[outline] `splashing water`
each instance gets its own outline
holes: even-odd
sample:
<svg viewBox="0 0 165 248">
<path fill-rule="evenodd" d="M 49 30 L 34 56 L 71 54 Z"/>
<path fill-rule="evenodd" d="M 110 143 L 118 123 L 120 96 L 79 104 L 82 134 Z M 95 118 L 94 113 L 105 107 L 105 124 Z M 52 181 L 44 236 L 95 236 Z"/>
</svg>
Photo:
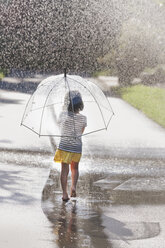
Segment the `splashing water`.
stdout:
<svg viewBox="0 0 165 248">
<path fill-rule="evenodd" d="M 65 0 L 45 0 L 43 1 L 11 0 L 9 1 L 1 1 L 0 4 L 1 34 L 2 32 L 0 49 L 2 57 L 0 64 L 0 68 L 17 68 L 23 70 L 32 70 L 41 72 L 53 71 L 59 73 L 63 71 L 63 68 L 68 68 L 68 71 L 76 73 L 87 73 L 107 67 L 113 69 L 113 73 L 123 74 L 124 72 L 130 76 L 130 71 L 135 70 L 134 74 L 139 73 L 145 66 L 153 66 L 158 63 L 164 63 L 165 59 L 165 50 L 164 41 L 165 33 L 164 29 L 165 19 L 165 9 L 163 1 L 151 0 L 141 1 L 137 0 L 131 1 L 115 0 L 111 1 L 107 0 L 87 0 L 83 1 L 73 0 L 69 1 Z M 135 72 L 136 66 L 138 68 Z"/>
</svg>

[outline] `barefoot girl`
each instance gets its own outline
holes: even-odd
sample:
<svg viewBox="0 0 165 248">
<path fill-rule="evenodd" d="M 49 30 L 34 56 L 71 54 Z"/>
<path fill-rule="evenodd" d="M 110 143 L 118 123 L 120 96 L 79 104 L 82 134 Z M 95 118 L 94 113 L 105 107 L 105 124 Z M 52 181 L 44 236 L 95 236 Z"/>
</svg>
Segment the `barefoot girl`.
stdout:
<svg viewBox="0 0 165 248">
<path fill-rule="evenodd" d="M 71 174 L 72 182 L 70 194 L 71 197 L 76 197 L 76 187 L 79 175 L 78 167 L 81 156 L 82 150 L 82 143 L 81 136 L 84 130 L 87 125 L 87 120 L 85 116 L 79 113 L 79 112 L 83 110 L 84 106 L 81 95 L 78 91 L 70 91 L 65 97 L 64 107 L 65 109 L 61 114 L 59 119 L 59 123 L 61 131 L 61 139 L 57 150 L 56 151 L 54 159 L 55 162 L 61 162 L 61 184 L 63 192 L 63 196 L 62 198 L 64 202 L 69 200 L 67 189 L 67 181 L 69 170 L 69 163 L 71 167 Z"/>
</svg>

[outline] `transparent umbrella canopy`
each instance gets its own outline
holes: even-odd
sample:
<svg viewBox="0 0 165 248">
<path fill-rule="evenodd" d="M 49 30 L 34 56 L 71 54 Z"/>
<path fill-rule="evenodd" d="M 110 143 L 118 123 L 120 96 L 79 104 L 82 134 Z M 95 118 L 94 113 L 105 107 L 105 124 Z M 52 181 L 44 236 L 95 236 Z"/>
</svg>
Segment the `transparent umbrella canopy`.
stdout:
<svg viewBox="0 0 165 248">
<path fill-rule="evenodd" d="M 75 137 L 85 135 L 102 130 L 107 129 L 111 119 L 114 113 L 110 104 L 107 98 L 99 87 L 92 82 L 85 79 L 79 76 L 73 75 L 59 74 L 61 75 L 51 76 L 43 80 L 38 86 L 36 90 L 32 95 L 27 103 L 21 124 L 34 132 L 40 136 L 53 136 L 60 137 L 66 135 Z M 86 117 L 87 121 L 87 126 L 83 134 L 76 133 L 76 126 L 75 119 L 76 114 L 73 110 L 68 112 L 68 104 L 74 105 L 76 94 L 82 98 L 84 109 L 79 113 Z M 63 123 L 67 122 L 70 117 L 70 127 L 72 127 L 72 131 L 65 132 L 65 134 L 61 132 L 60 118 L 62 114 L 66 119 L 63 118 Z"/>
</svg>

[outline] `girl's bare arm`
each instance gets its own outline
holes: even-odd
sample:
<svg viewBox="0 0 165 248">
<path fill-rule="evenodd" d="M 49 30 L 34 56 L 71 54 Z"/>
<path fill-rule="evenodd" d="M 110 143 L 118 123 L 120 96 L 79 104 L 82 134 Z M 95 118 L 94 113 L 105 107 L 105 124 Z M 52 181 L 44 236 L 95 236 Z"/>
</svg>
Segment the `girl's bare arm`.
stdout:
<svg viewBox="0 0 165 248">
<path fill-rule="evenodd" d="M 83 133 L 85 129 L 85 128 L 86 127 L 82 128 L 82 135 Z"/>
</svg>

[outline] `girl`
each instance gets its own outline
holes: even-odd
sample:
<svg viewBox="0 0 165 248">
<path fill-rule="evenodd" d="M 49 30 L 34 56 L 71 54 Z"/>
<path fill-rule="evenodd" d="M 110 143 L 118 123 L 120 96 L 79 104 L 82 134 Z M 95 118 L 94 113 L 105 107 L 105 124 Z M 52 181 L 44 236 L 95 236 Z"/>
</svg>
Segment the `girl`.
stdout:
<svg viewBox="0 0 165 248">
<path fill-rule="evenodd" d="M 71 166 L 71 175 L 72 181 L 70 197 L 76 197 L 76 187 L 79 175 L 78 167 L 81 156 L 82 150 L 82 143 L 81 136 L 84 130 L 87 125 L 87 121 L 85 116 L 79 113 L 79 112 L 83 110 L 84 106 L 81 95 L 78 91 L 71 91 L 66 94 L 64 104 L 64 110 L 61 114 L 59 119 L 59 123 L 61 132 L 61 139 L 57 150 L 55 154 L 54 161 L 57 162 L 61 162 L 61 184 L 63 192 L 63 198 L 62 196 L 63 201 L 68 201 L 69 199 L 67 191 L 67 181 L 69 170 L 69 163 Z"/>
</svg>

